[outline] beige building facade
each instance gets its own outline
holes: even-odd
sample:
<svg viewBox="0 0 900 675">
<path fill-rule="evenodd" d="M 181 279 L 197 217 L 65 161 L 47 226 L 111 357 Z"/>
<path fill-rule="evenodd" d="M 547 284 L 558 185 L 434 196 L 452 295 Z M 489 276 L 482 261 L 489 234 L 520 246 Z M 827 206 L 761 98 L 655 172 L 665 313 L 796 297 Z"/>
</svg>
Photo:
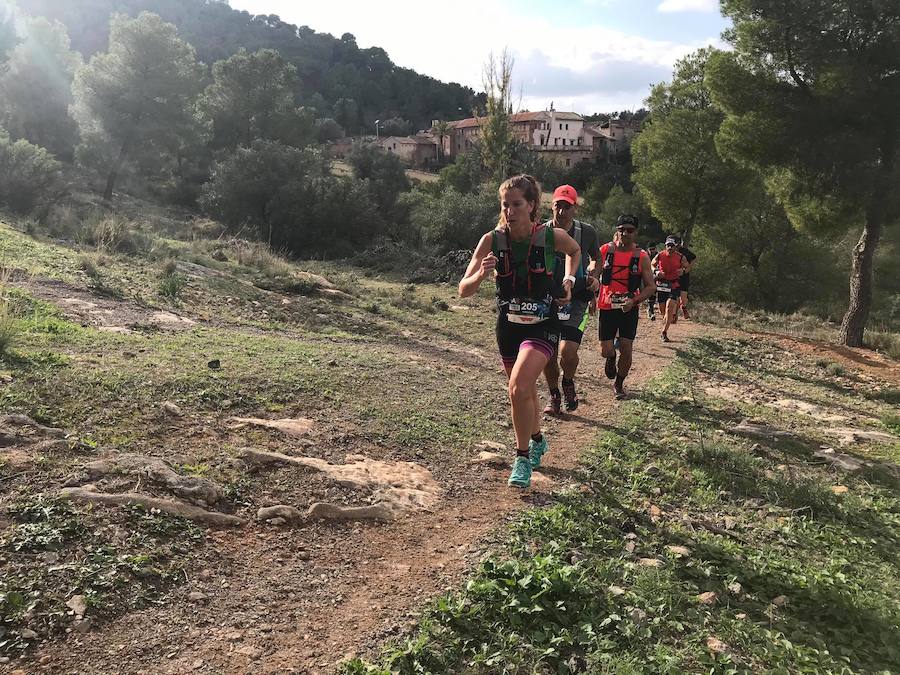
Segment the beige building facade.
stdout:
<svg viewBox="0 0 900 675">
<path fill-rule="evenodd" d="M 562 166 L 572 166 L 580 161 L 591 158 L 602 146 L 602 133 L 585 125 L 583 117 L 574 112 L 550 111 L 522 112 L 510 115 L 510 124 L 513 135 L 536 152 L 543 154 L 552 161 Z M 480 138 L 482 127 L 487 121 L 487 117 L 474 117 L 450 122 L 450 133 L 443 138 L 444 157 L 455 158 L 469 151 Z"/>
</svg>

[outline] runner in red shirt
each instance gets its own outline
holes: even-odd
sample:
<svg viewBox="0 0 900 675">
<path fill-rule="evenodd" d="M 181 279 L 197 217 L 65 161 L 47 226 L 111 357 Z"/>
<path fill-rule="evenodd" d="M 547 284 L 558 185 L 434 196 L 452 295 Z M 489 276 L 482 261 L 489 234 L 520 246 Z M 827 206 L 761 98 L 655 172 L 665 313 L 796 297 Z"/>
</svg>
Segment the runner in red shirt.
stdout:
<svg viewBox="0 0 900 675">
<path fill-rule="evenodd" d="M 614 388 L 615 398 L 622 399 L 625 395 L 623 384 L 632 364 L 633 341 L 636 337 L 639 315 L 639 304 L 654 295 L 655 289 L 649 256 L 635 244 L 639 219 L 632 215 L 624 214 L 618 217 L 616 228 L 616 240 L 601 247 L 598 260 L 593 273 L 600 281 L 600 292 L 597 306 L 600 313 L 599 329 L 602 355 L 606 360 L 605 373 L 608 378 L 615 380 Z M 619 359 L 617 364 L 614 342 L 618 336 Z"/>
</svg>

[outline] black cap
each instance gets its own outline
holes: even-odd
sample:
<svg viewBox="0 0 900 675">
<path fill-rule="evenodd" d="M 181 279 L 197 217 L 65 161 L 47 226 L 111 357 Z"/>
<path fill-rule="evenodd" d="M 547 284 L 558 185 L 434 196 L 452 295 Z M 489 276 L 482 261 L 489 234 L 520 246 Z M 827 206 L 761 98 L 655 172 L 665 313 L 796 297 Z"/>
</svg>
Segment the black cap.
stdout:
<svg viewBox="0 0 900 675">
<path fill-rule="evenodd" d="M 621 225 L 632 225 L 637 228 L 638 226 L 638 219 L 636 216 L 629 214 L 623 214 L 618 217 L 616 224 L 617 227 Z"/>
</svg>

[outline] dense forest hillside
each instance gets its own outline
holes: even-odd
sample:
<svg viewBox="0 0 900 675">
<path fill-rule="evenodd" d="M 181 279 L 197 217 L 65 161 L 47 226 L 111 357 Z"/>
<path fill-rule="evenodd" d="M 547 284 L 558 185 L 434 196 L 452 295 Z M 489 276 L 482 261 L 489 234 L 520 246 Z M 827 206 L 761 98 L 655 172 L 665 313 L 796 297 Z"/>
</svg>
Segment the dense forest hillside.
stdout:
<svg viewBox="0 0 900 675">
<path fill-rule="evenodd" d="M 67 27 L 72 46 L 86 58 L 107 49 L 110 14 L 117 12 L 135 16 L 142 11 L 151 11 L 177 26 L 180 35 L 196 49 L 198 58 L 207 64 L 229 57 L 243 48 L 250 52 L 265 48 L 275 49 L 298 70 L 297 96 L 302 105 L 315 108 L 319 117 L 333 117 L 350 134 L 370 128 L 375 119 L 387 120 L 395 118 L 408 122 L 411 130 L 425 128 L 433 118 L 452 119 L 466 116 L 481 103 L 482 95 L 477 96 L 472 89 L 453 83 L 448 84 L 395 65 L 384 50 L 378 47 L 360 49 L 351 33 L 338 38 L 284 22 L 276 15 L 254 15 L 232 9 L 227 3 L 216 0 L 87 0 L 83 2 L 64 0 L 21 0 L 18 4 L 27 14 L 60 20 Z"/>
</svg>

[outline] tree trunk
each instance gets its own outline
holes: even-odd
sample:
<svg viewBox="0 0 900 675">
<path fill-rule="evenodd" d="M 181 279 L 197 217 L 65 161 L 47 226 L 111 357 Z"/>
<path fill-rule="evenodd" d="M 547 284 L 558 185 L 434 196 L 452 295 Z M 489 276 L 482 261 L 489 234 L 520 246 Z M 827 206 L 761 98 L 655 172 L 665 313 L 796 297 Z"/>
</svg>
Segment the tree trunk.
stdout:
<svg viewBox="0 0 900 675">
<path fill-rule="evenodd" d="M 884 225 L 897 213 L 889 205 L 893 203 L 892 184 L 894 174 L 896 143 L 895 129 L 888 129 L 881 147 L 881 161 L 875 184 L 866 214 L 866 222 L 858 242 L 852 251 L 850 281 L 850 300 L 848 309 L 842 321 L 839 336 L 841 344 L 853 347 L 862 347 L 865 329 L 868 322 L 872 302 L 874 279 L 874 258 Z"/>
<path fill-rule="evenodd" d="M 853 248 L 850 278 L 850 300 L 848 309 L 843 319 L 840 330 L 840 343 L 853 347 L 863 347 L 864 331 L 868 320 L 871 307 L 873 291 L 873 271 L 874 255 L 882 230 L 881 214 L 871 213 L 864 227 L 857 245 Z M 877 210 L 881 207 L 877 206 L 873 210 Z"/>
<path fill-rule="evenodd" d="M 121 146 L 120 151 L 108 175 L 106 185 L 103 196 L 104 201 L 110 201 L 112 198 L 114 188 L 120 169 L 128 151 L 129 142 L 127 138 Z"/>
</svg>

